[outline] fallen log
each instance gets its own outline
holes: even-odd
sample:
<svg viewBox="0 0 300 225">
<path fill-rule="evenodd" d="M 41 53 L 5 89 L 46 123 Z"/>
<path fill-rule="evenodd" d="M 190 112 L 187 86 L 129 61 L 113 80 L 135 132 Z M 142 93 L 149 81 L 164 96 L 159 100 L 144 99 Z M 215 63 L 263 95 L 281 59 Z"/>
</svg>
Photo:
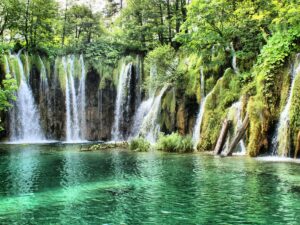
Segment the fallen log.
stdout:
<svg viewBox="0 0 300 225">
<path fill-rule="evenodd" d="M 300 151 L 300 130 L 297 137 L 297 143 L 294 156 L 295 160 L 297 158 L 298 154 Z"/>
<path fill-rule="evenodd" d="M 225 156 L 231 156 L 233 152 L 245 134 L 246 131 L 248 127 L 250 122 L 248 113 L 245 117 L 246 118 L 244 118 L 242 126 L 240 127 L 232 141 L 229 146 L 228 151 L 223 154 Z"/>
<path fill-rule="evenodd" d="M 226 138 L 230 127 L 232 122 L 231 120 L 225 119 L 223 122 L 222 128 L 216 145 L 214 151 L 214 153 L 215 155 L 219 155 L 221 152 L 225 143 Z"/>
</svg>

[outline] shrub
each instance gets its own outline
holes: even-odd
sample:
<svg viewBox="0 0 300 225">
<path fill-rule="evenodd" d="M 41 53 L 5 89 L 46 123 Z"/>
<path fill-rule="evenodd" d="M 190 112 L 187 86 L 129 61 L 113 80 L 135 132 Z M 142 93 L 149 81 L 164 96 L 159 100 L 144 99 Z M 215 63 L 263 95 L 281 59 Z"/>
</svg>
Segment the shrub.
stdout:
<svg viewBox="0 0 300 225">
<path fill-rule="evenodd" d="M 193 145 L 192 138 L 189 136 L 181 136 L 181 135 L 177 133 L 173 133 L 169 135 L 160 135 L 160 136 L 156 145 L 157 150 L 159 150 L 169 152 L 181 152 L 179 153 L 188 152 L 192 152 L 193 150 Z"/>
<path fill-rule="evenodd" d="M 140 137 L 133 139 L 130 141 L 129 148 L 130 150 L 140 152 L 145 152 L 149 151 L 149 150 L 151 147 L 150 143 L 144 138 Z"/>
</svg>

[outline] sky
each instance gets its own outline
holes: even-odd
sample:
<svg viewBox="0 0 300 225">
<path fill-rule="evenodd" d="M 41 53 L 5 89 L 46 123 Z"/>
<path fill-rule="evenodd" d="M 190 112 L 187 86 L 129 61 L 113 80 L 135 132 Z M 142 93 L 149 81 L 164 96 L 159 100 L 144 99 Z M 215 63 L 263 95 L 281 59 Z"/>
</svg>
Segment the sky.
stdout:
<svg viewBox="0 0 300 225">
<path fill-rule="evenodd" d="M 91 4 L 92 6 L 93 11 L 98 12 L 96 11 L 101 11 L 105 5 L 105 0 L 67 0 L 70 2 L 68 3 L 75 4 L 84 4 L 88 5 Z M 58 0 L 58 2 L 60 2 L 63 7 L 64 5 L 66 0 Z"/>
</svg>

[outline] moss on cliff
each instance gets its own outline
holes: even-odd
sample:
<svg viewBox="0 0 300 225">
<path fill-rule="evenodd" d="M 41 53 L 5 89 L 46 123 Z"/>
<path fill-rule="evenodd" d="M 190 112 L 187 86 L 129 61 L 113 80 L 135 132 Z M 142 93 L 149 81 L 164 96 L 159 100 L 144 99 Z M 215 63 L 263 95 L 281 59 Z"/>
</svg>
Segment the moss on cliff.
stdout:
<svg viewBox="0 0 300 225">
<path fill-rule="evenodd" d="M 200 142 L 198 146 L 198 150 L 211 150 L 213 149 L 218 138 L 221 127 L 222 121 L 226 117 L 229 107 L 240 98 L 240 80 L 238 75 L 236 75 L 232 69 L 227 69 L 224 74 L 222 78 L 217 81 L 217 83 L 210 94 L 207 97 L 205 107 L 205 111 L 202 123 L 201 129 L 201 133 Z"/>
<path fill-rule="evenodd" d="M 293 150 L 297 145 L 297 136 L 300 130 L 300 70 L 298 74 L 296 77 L 294 88 L 292 94 L 292 101 L 290 111 L 290 125 L 291 139 Z"/>
<path fill-rule="evenodd" d="M 256 64 L 253 69 L 252 75 L 255 79 L 255 95 L 250 98 L 248 103 L 247 112 L 249 113 L 250 123 L 249 142 L 247 150 L 250 156 L 256 156 L 260 153 L 267 150 L 270 145 L 268 142 L 268 134 L 273 131 L 269 130 L 278 119 L 280 113 L 286 102 L 290 82 L 289 75 L 290 68 L 288 60 L 296 48 L 295 42 L 300 39 L 300 33 L 296 30 L 291 30 L 283 33 L 279 32 L 275 33 L 268 41 L 268 43 L 264 46 Z"/>
</svg>

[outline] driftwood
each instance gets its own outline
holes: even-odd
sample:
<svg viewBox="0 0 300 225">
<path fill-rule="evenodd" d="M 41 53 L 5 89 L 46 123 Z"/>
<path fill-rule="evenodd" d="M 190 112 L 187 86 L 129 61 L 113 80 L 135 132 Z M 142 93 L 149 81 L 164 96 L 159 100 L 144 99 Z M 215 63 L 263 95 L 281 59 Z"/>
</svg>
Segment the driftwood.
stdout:
<svg viewBox="0 0 300 225">
<path fill-rule="evenodd" d="M 216 145 L 214 150 L 214 154 L 216 155 L 220 154 L 222 150 L 225 143 L 226 138 L 230 127 L 232 122 L 231 120 L 225 119 L 223 122 L 222 128 Z"/>
<path fill-rule="evenodd" d="M 228 151 L 224 153 L 224 156 L 231 156 L 236 147 L 245 134 L 246 131 L 248 127 L 250 122 L 248 113 L 247 115 L 246 113 L 245 119 L 244 117 L 243 123 L 241 127 L 237 132 L 229 146 Z"/>
<path fill-rule="evenodd" d="M 300 130 L 297 137 L 297 143 L 295 151 L 294 158 L 297 158 L 298 154 L 300 151 Z"/>
</svg>

